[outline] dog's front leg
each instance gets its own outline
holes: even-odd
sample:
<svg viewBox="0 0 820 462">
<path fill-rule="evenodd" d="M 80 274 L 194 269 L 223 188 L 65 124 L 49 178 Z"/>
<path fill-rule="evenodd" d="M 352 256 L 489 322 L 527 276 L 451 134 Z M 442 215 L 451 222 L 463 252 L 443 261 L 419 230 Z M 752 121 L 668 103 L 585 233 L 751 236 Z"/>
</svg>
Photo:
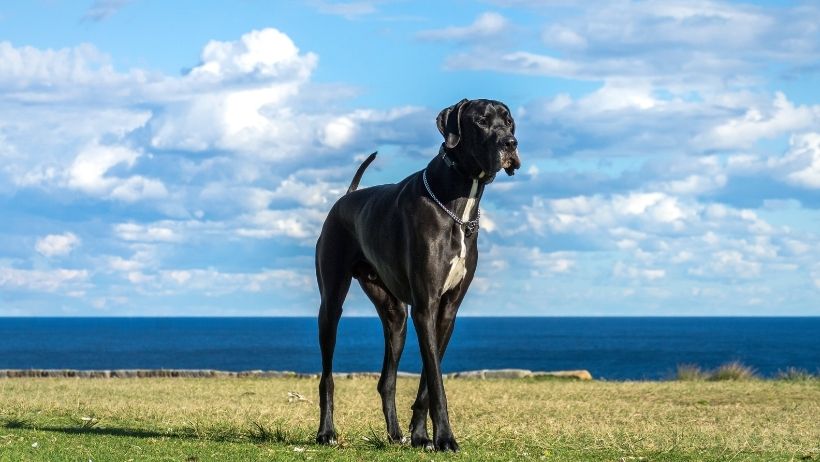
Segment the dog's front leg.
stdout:
<svg viewBox="0 0 820 462">
<path fill-rule="evenodd" d="M 455 293 L 448 293 L 442 298 L 438 314 L 437 329 L 437 334 L 439 361 L 442 361 L 454 329 L 456 314 L 467 291 L 462 289 L 454 299 Z M 417 396 L 412 406 L 412 416 L 410 424 L 411 442 L 414 447 L 426 447 L 431 444 L 428 435 L 426 426 L 429 404 L 426 374 L 422 370 Z M 474 272 L 470 271 L 465 282 L 468 286 Z"/>
<path fill-rule="evenodd" d="M 437 331 L 437 310 L 440 302 L 436 300 L 421 304 L 415 304 L 412 309 L 412 319 L 417 333 L 429 398 L 430 412 L 433 428 L 433 436 L 434 446 L 437 451 L 457 451 L 458 447 L 450 426 L 445 392 L 441 372 L 439 346 Z"/>
</svg>

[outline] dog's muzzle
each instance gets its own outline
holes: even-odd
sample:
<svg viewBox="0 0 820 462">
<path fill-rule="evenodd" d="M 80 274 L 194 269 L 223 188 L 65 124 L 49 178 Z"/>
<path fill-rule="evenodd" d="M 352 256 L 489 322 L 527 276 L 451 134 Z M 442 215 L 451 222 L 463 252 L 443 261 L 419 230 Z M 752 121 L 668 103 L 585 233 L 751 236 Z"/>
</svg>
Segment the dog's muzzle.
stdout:
<svg viewBox="0 0 820 462">
<path fill-rule="evenodd" d="M 518 152 L 518 142 L 514 136 L 508 136 L 501 139 L 499 143 L 499 155 L 501 168 L 509 175 L 514 175 L 514 171 L 520 168 L 521 164 Z"/>
</svg>

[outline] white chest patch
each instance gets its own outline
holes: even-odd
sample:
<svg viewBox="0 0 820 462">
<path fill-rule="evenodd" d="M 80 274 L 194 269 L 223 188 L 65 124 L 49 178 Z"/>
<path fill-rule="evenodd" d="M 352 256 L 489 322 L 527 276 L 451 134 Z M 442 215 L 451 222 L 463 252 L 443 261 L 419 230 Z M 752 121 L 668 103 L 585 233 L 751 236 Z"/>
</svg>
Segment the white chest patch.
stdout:
<svg viewBox="0 0 820 462">
<path fill-rule="evenodd" d="M 450 269 L 446 279 L 442 290 L 442 294 L 453 288 L 463 279 L 466 274 L 466 249 L 465 236 L 463 228 L 459 226 L 460 240 L 460 253 L 450 261 Z M 471 216 L 476 203 L 476 197 L 478 186 L 478 180 L 473 180 L 467 203 L 461 218 L 462 222 L 468 222 Z"/>
</svg>

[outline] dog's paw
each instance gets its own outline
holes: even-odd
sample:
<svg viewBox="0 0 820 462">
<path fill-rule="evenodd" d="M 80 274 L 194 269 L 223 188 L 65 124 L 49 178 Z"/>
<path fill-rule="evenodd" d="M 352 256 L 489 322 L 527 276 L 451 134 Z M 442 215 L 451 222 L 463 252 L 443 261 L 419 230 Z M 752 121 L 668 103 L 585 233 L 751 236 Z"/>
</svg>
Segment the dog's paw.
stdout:
<svg viewBox="0 0 820 462">
<path fill-rule="evenodd" d="M 435 450 L 443 452 L 446 451 L 458 452 L 459 447 L 453 436 L 447 436 L 445 437 L 437 437 L 435 443 Z"/>
<path fill-rule="evenodd" d="M 424 450 L 433 451 L 434 447 L 432 441 L 425 435 L 419 435 L 413 434 L 411 438 L 411 446 L 415 448 L 423 448 Z"/>
<path fill-rule="evenodd" d="M 316 441 L 318 444 L 329 445 L 334 445 L 338 442 L 336 440 L 337 434 L 333 431 L 327 431 L 325 432 L 319 432 L 316 437 Z"/>
<path fill-rule="evenodd" d="M 388 433 L 388 437 L 391 443 L 397 444 L 401 444 L 407 441 L 408 440 L 404 437 L 400 431 L 396 432 L 390 432 Z"/>
</svg>

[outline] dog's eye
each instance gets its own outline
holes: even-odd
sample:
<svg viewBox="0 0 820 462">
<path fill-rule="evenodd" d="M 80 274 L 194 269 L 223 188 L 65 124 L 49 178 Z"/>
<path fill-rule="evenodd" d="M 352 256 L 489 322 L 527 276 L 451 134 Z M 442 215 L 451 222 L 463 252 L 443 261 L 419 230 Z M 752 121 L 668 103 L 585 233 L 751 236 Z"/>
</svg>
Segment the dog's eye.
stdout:
<svg viewBox="0 0 820 462">
<path fill-rule="evenodd" d="M 475 119 L 477 124 L 483 126 L 487 126 L 488 121 L 487 117 L 483 116 L 480 116 Z"/>
</svg>

